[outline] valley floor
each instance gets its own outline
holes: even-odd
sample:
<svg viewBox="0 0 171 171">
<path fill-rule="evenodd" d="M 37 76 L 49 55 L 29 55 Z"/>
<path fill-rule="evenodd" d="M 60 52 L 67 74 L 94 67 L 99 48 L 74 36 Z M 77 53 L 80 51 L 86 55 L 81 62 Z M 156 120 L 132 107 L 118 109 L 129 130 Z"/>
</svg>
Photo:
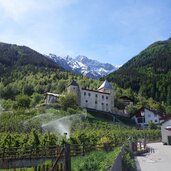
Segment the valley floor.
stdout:
<svg viewBox="0 0 171 171">
<path fill-rule="evenodd" d="M 146 145 L 151 149 L 149 153 L 142 156 L 137 156 L 136 159 L 137 171 L 162 171 L 160 170 L 166 171 L 170 171 L 171 165 L 171 146 L 165 145 L 164 145 L 161 143 L 150 143 Z"/>
</svg>

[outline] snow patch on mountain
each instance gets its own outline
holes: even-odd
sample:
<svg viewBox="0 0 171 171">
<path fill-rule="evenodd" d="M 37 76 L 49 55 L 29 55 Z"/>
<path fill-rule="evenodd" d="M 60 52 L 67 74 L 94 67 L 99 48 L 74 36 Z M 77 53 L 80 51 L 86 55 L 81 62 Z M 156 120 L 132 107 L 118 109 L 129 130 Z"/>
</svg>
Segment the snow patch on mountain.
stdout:
<svg viewBox="0 0 171 171">
<path fill-rule="evenodd" d="M 72 71 L 78 74 L 81 74 L 88 77 L 95 79 L 97 79 L 103 76 L 107 75 L 112 72 L 118 69 L 119 67 L 114 66 L 108 63 L 102 63 L 98 61 L 90 59 L 85 56 L 82 56 L 80 55 L 75 58 L 73 58 L 69 56 L 63 57 L 57 56 L 53 54 L 49 54 L 49 58 L 50 58 L 55 62 L 65 69 L 65 70 Z"/>
</svg>

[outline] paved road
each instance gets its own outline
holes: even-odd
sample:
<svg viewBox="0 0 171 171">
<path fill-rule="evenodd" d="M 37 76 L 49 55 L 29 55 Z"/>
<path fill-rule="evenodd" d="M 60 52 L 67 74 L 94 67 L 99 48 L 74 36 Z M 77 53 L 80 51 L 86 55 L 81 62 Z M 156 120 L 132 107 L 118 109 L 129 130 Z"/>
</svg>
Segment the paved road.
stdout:
<svg viewBox="0 0 171 171">
<path fill-rule="evenodd" d="M 164 145 L 161 143 L 149 143 L 147 146 L 152 148 L 151 152 L 143 156 L 140 156 L 136 157 L 137 171 L 171 171 L 171 146 L 165 145 Z"/>
</svg>

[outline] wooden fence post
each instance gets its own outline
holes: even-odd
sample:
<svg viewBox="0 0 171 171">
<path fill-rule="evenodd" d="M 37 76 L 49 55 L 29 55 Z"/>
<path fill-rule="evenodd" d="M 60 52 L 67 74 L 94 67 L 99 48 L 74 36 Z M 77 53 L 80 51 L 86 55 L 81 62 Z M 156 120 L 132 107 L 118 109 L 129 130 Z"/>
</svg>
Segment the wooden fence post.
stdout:
<svg viewBox="0 0 171 171">
<path fill-rule="evenodd" d="M 45 167 L 46 167 L 43 163 L 42 170 L 43 171 L 45 171 Z"/>
<path fill-rule="evenodd" d="M 133 147 L 132 137 L 129 137 L 128 139 L 128 143 L 130 151 L 132 152 L 133 150 L 132 146 Z"/>
<path fill-rule="evenodd" d="M 64 171 L 71 171 L 71 163 L 70 150 L 70 144 L 66 143 L 64 147 Z"/>
<path fill-rule="evenodd" d="M 34 171 L 37 171 L 37 166 L 35 166 L 34 169 Z"/>
<path fill-rule="evenodd" d="M 46 166 L 46 171 L 49 171 L 49 165 Z"/>
<path fill-rule="evenodd" d="M 39 165 L 38 167 L 38 171 L 41 171 L 41 167 Z"/>
<path fill-rule="evenodd" d="M 84 146 L 86 145 L 83 144 L 82 152 L 82 156 L 86 155 L 85 154 L 85 147 Z"/>
</svg>

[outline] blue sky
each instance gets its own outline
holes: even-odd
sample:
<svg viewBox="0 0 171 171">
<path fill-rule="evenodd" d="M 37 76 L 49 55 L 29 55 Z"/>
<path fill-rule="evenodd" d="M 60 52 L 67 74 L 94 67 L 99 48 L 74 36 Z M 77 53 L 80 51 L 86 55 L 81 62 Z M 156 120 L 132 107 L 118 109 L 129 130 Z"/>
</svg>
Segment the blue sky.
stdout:
<svg viewBox="0 0 171 171">
<path fill-rule="evenodd" d="M 3 42 L 29 46 L 34 49 L 43 54 L 53 53 L 57 55 L 64 56 L 68 55 L 74 57 L 80 55 L 84 55 L 92 59 L 98 60 L 102 62 L 107 62 L 115 65 L 119 65 L 124 63 L 137 54 L 153 42 L 160 40 L 165 40 L 171 37 L 171 0 L 91 0 L 27 0 L 0 0 L 0 41 Z"/>
</svg>

